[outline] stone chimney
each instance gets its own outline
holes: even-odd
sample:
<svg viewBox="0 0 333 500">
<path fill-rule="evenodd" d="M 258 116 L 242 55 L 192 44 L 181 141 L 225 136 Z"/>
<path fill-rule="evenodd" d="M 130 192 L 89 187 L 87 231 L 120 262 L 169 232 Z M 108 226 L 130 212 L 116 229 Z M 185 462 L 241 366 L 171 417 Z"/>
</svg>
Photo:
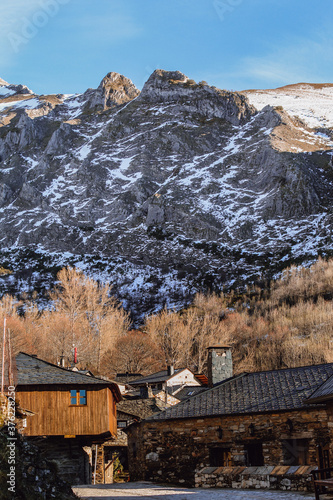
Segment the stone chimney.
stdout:
<svg viewBox="0 0 333 500">
<path fill-rule="evenodd" d="M 227 346 L 219 344 L 208 347 L 208 383 L 209 387 L 213 387 L 216 384 L 233 376 L 233 366 L 232 361 L 231 346 Z"/>
<path fill-rule="evenodd" d="M 151 387 L 147 384 L 144 386 L 140 387 L 140 398 L 143 399 L 149 399 L 154 397 L 153 391 Z"/>
<path fill-rule="evenodd" d="M 172 364 L 170 365 L 168 365 L 167 368 L 167 374 L 169 377 L 173 375 L 174 375 L 175 371 L 174 373 L 174 365 Z"/>
</svg>

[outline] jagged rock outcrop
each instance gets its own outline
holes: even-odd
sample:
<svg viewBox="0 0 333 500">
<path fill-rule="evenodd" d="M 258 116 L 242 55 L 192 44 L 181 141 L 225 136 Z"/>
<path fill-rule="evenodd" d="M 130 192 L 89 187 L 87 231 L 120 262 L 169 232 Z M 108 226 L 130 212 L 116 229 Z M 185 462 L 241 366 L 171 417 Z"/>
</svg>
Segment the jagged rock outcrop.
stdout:
<svg viewBox="0 0 333 500">
<path fill-rule="evenodd" d="M 224 91 L 210 86 L 205 82 L 197 83 L 190 79 L 179 71 L 173 71 L 155 70 L 148 80 L 145 84 L 140 95 L 139 101 L 147 102 L 150 105 L 160 103 L 164 105 L 168 103 L 179 105 L 175 110 L 176 114 L 180 109 L 191 114 L 198 113 L 203 117 L 225 119 L 234 125 L 238 125 L 247 121 L 255 112 L 255 108 L 249 105 L 246 97 L 237 93 Z"/>
<path fill-rule="evenodd" d="M 195 290 L 242 284 L 276 272 L 294 259 L 308 261 L 319 253 L 328 254 L 332 247 L 332 202 L 333 194 L 332 143 L 329 123 L 317 130 L 279 107 L 267 105 L 258 110 L 253 107 L 245 94 L 220 90 L 203 82 L 198 84 L 179 72 L 155 70 L 140 92 L 130 80 L 116 73 L 108 73 L 96 90 L 90 89 L 80 95 L 39 96 L 13 93 L 10 85 L 0 83 L 0 102 L 4 104 L 0 112 L 0 193 L 2 257 L 1 265 L 17 271 L 2 280 L 2 289 L 13 291 L 20 281 L 19 269 L 24 267 L 26 292 L 36 286 L 45 287 L 60 265 L 78 263 L 94 276 L 112 281 L 119 296 L 138 315 L 165 305 L 178 307 L 184 304 Z"/>
<path fill-rule="evenodd" d="M 128 102 L 132 100 L 139 95 L 139 91 L 129 79 L 115 72 L 110 72 L 104 77 L 96 91 L 93 91 L 87 102 L 87 107 L 93 109 L 103 109 L 112 108 Z"/>
</svg>

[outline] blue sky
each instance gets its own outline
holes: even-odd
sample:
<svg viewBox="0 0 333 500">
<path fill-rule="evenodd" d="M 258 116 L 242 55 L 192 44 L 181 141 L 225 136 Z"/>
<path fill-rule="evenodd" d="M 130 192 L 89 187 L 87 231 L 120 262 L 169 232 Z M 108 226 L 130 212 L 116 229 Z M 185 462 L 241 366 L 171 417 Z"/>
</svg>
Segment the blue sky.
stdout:
<svg viewBox="0 0 333 500">
<path fill-rule="evenodd" d="M 206 80 L 210 84 L 224 89 L 239 90 L 251 88 L 273 88 L 287 84 L 301 82 L 333 82 L 333 0 L 210 0 L 0 0 L 0 77 L 11 83 L 24 83 L 38 93 L 67 93 L 82 92 L 90 87 L 96 88 L 103 77 L 112 70 L 128 76 L 139 89 L 156 68 L 181 71 L 196 81 Z"/>
</svg>

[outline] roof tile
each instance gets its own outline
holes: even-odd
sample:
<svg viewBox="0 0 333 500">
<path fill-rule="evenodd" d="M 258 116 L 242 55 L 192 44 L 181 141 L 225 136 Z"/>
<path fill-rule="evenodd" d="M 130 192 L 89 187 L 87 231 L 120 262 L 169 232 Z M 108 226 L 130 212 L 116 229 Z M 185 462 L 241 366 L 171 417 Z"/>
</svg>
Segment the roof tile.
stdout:
<svg viewBox="0 0 333 500">
<path fill-rule="evenodd" d="M 200 417 L 208 416 L 290 410 L 302 408 L 310 405 L 305 401 L 315 390 L 332 376 L 333 384 L 333 362 L 328 364 L 316 365 L 302 367 L 243 374 L 218 384 L 214 387 L 190 398 L 150 418 L 157 420 Z"/>
</svg>

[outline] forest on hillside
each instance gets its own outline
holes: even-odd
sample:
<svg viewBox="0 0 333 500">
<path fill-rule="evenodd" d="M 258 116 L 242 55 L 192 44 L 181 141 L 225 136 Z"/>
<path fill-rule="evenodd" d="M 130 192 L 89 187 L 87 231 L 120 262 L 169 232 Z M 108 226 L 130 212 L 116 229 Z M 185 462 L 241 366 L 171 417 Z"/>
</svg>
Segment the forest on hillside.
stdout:
<svg viewBox="0 0 333 500">
<path fill-rule="evenodd" d="M 280 278 L 263 287 L 249 286 L 245 292 L 232 291 L 218 295 L 198 293 L 189 307 L 178 312 L 166 309 L 156 314 L 147 316 L 140 330 L 132 330 L 130 317 L 112 293 L 112 286 L 95 281 L 75 268 L 64 268 L 58 274 L 58 283 L 49 295 L 51 306 L 40 311 L 33 301 L 20 301 L 6 294 L 0 301 L 0 323 L 6 318 L 7 340 L 7 350 L 13 354 L 22 351 L 57 364 L 63 355 L 66 366 L 73 363 L 74 345 L 78 353 L 78 368 L 89 368 L 93 373 L 111 377 L 116 373 L 127 372 L 147 374 L 171 364 L 178 368 L 187 366 L 196 373 L 206 373 L 207 346 L 217 343 L 232 345 L 235 373 L 291 367 L 329 362 L 333 361 L 332 343 L 333 339 L 333 261 L 320 259 L 310 267 L 291 267 L 285 270 Z"/>
</svg>

